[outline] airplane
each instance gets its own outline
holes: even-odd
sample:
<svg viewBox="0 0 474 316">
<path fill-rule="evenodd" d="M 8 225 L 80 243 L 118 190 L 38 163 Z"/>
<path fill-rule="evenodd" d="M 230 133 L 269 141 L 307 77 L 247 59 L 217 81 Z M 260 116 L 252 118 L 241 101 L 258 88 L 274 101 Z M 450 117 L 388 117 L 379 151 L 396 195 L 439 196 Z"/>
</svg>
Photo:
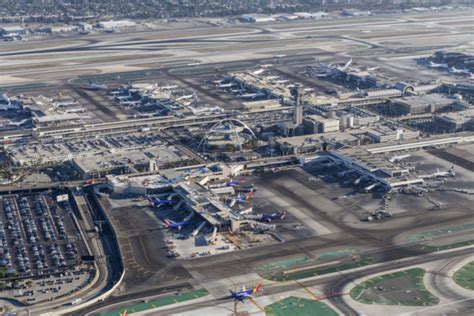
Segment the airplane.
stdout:
<svg viewBox="0 0 474 316">
<path fill-rule="evenodd" d="M 381 183 L 379 182 L 375 182 L 377 183 L 374 183 L 364 188 L 364 191 L 367 193 L 371 192 L 374 189 L 379 187 L 380 185 L 381 187 Z"/>
<path fill-rule="evenodd" d="M 194 91 L 193 94 L 188 95 L 184 95 L 179 97 L 175 99 L 177 101 L 189 99 L 196 97 L 196 93 Z"/>
<path fill-rule="evenodd" d="M 240 185 L 245 181 L 241 180 L 235 180 L 231 179 L 230 181 L 226 182 L 226 186 L 238 186 Z"/>
<path fill-rule="evenodd" d="M 84 107 L 80 107 L 78 108 L 74 108 L 68 109 L 64 112 L 67 113 L 82 113 L 86 110 L 85 109 Z"/>
<path fill-rule="evenodd" d="M 56 102 L 53 104 L 55 108 L 67 107 L 77 105 L 77 101 L 75 100 L 73 101 L 57 102 Z"/>
<path fill-rule="evenodd" d="M 236 85 L 235 83 L 228 83 L 224 84 L 218 84 L 218 86 L 216 87 L 221 88 L 230 88 Z"/>
<path fill-rule="evenodd" d="M 376 67 L 371 67 L 365 69 L 368 71 L 374 71 L 378 69 L 380 67 L 378 66 L 374 66 Z"/>
<path fill-rule="evenodd" d="M 277 227 L 274 225 L 257 222 L 251 222 L 250 225 L 253 229 L 254 231 L 262 233 L 272 230 L 273 230 Z"/>
<path fill-rule="evenodd" d="M 466 68 L 462 69 L 458 69 L 454 67 L 451 67 L 449 70 L 450 73 L 455 74 L 463 74 L 467 75 L 471 73 L 470 72 L 469 69 Z"/>
<path fill-rule="evenodd" d="M 259 214 L 251 215 L 253 214 L 247 215 L 244 217 L 248 219 L 253 219 L 258 221 L 267 222 L 269 223 L 274 220 L 282 220 L 285 218 L 286 214 L 285 212 L 274 212 L 276 213 L 268 214 Z"/>
<path fill-rule="evenodd" d="M 267 70 L 265 69 L 259 69 L 257 70 L 252 72 L 253 75 L 259 75 L 265 72 Z"/>
<path fill-rule="evenodd" d="M 122 105 L 127 106 L 133 106 L 141 104 L 141 101 L 137 100 L 133 101 L 133 100 L 131 101 L 126 100 L 118 102 Z"/>
<path fill-rule="evenodd" d="M 253 297 L 251 296 L 259 292 L 263 286 L 262 283 L 259 283 L 252 289 L 247 290 L 244 285 L 240 291 L 233 292 L 232 290 L 229 290 L 231 294 L 231 296 L 229 296 L 235 300 L 242 302 L 246 299 Z"/>
<path fill-rule="evenodd" d="M 341 71 L 345 71 L 352 63 L 353 61 L 352 57 L 344 66 L 340 67 L 337 68 Z"/>
<path fill-rule="evenodd" d="M 278 55 L 274 55 L 273 58 L 282 58 L 288 56 L 285 54 L 276 54 Z"/>
<path fill-rule="evenodd" d="M 18 127 L 25 124 L 29 119 L 25 119 L 23 120 L 14 122 L 14 121 L 9 120 L 7 124 L 7 126 L 13 126 Z"/>
<path fill-rule="evenodd" d="M 92 90 L 106 90 L 109 88 L 104 84 L 93 83 L 92 81 L 91 81 L 89 81 L 89 89 Z"/>
<path fill-rule="evenodd" d="M 165 199 L 161 199 L 157 197 L 152 195 L 148 195 L 147 198 L 150 205 L 156 207 L 160 207 L 166 205 L 172 205 L 177 203 L 177 200 L 173 199 L 174 195 L 172 194 L 171 194 Z"/>
<path fill-rule="evenodd" d="M 254 193 L 254 191 L 250 191 L 247 195 L 245 195 L 241 193 L 238 194 L 236 198 L 233 198 L 229 204 L 230 207 L 232 207 L 237 203 L 249 203 L 250 198 L 251 198 Z"/>
<path fill-rule="evenodd" d="M 240 95 L 241 98 L 248 99 L 253 99 L 264 96 L 264 94 L 260 92 L 256 93 L 244 94 Z"/>
<path fill-rule="evenodd" d="M 407 158 L 411 156 L 410 154 L 404 154 L 402 155 L 397 155 L 390 158 L 389 157 L 389 161 L 393 163 L 393 162 L 397 162 Z"/>
<path fill-rule="evenodd" d="M 280 84 L 284 84 L 289 82 L 289 80 L 287 80 L 281 79 L 283 80 L 278 80 L 274 81 L 275 83 Z"/>
<path fill-rule="evenodd" d="M 262 64 L 258 66 L 261 66 L 259 67 L 266 69 L 274 66 L 271 64 Z"/>
<path fill-rule="evenodd" d="M 453 177 L 455 176 L 454 167 L 453 165 L 449 170 L 445 171 L 440 171 L 438 168 L 436 172 L 428 175 L 421 176 L 422 179 L 442 178 L 444 178 L 449 176 Z"/>
<path fill-rule="evenodd" d="M 171 90 L 176 89 L 179 87 L 176 85 L 169 85 L 167 86 L 163 86 L 159 88 L 162 90 Z"/>
<path fill-rule="evenodd" d="M 441 64 L 435 63 L 431 61 L 430 62 L 429 67 L 432 68 L 443 68 L 445 69 L 449 67 L 448 64 L 444 63 Z"/>
<path fill-rule="evenodd" d="M 186 226 L 190 224 L 190 219 L 193 217 L 194 213 L 195 212 L 191 212 L 189 215 L 180 222 L 175 222 L 167 218 L 165 218 L 164 223 L 166 228 L 176 228 L 179 230 L 181 230 L 181 228 Z"/>
<path fill-rule="evenodd" d="M 187 66 L 197 66 L 203 64 L 200 62 L 197 62 L 193 63 L 188 63 Z"/>
</svg>

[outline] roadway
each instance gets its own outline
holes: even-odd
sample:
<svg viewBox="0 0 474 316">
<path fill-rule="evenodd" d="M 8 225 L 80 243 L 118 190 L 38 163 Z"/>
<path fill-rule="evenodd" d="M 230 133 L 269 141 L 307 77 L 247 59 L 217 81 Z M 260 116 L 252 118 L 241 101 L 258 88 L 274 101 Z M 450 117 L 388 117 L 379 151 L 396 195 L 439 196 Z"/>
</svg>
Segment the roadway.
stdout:
<svg viewBox="0 0 474 316">
<path fill-rule="evenodd" d="M 266 296 L 282 294 L 286 292 L 302 289 L 300 287 L 324 286 L 328 300 L 333 304 L 341 311 L 343 315 L 359 315 L 358 311 L 349 305 L 342 297 L 348 293 L 343 293 L 347 285 L 353 283 L 356 279 L 389 270 L 405 268 L 443 259 L 456 258 L 472 253 L 473 247 L 453 250 L 442 252 L 423 255 L 401 260 L 386 262 L 381 264 L 353 270 L 349 270 L 335 274 L 313 278 L 305 280 L 299 280 L 299 282 L 289 281 L 269 284 L 264 286 L 263 295 Z M 204 302 L 192 303 L 182 306 L 167 309 L 163 314 L 175 314 L 190 311 L 195 311 L 205 307 L 213 307 L 220 304 L 232 302 L 232 299 L 227 296 L 213 298 L 211 297 Z M 88 309 L 87 315 L 94 315 L 96 314 Z M 124 299 L 121 304 L 125 306 L 128 302 Z M 102 312 L 107 309 L 103 307 L 100 307 Z"/>
</svg>

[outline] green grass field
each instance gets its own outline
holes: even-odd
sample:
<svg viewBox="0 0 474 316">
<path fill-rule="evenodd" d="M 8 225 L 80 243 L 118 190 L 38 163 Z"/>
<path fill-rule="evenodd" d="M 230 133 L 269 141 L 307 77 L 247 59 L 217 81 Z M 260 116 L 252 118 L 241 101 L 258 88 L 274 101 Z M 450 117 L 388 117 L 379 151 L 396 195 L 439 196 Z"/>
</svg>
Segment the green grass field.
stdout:
<svg viewBox="0 0 474 316">
<path fill-rule="evenodd" d="M 439 299 L 433 295 L 425 288 L 423 280 L 425 270 L 418 268 L 396 272 L 375 277 L 359 284 L 351 290 L 350 294 L 353 299 L 359 302 L 366 304 L 394 305 L 417 306 L 431 306 L 439 303 Z"/>
<path fill-rule="evenodd" d="M 358 260 L 352 261 L 348 261 L 339 265 L 330 267 L 322 267 L 284 274 L 285 273 L 269 274 L 262 274 L 261 276 L 267 279 L 274 281 L 282 281 L 295 280 L 321 275 L 337 272 L 369 265 L 374 263 L 374 258 L 369 255 L 362 255 Z"/>
<path fill-rule="evenodd" d="M 203 289 L 192 291 L 183 293 L 179 295 L 170 296 L 164 297 L 149 301 L 145 303 L 140 303 L 132 305 L 124 306 L 111 311 L 104 314 L 104 316 L 118 316 L 122 315 L 126 309 L 127 314 L 131 314 L 147 310 L 161 307 L 202 297 L 208 294 L 207 290 Z"/>
<path fill-rule="evenodd" d="M 265 307 L 265 312 L 267 316 L 307 316 L 311 315 L 324 316 L 337 316 L 338 314 L 326 304 L 318 301 L 295 297 L 288 297 Z"/>
<path fill-rule="evenodd" d="M 464 266 L 460 269 L 454 273 L 453 278 L 454 281 L 459 285 L 464 288 L 474 291 L 474 261 L 472 261 Z"/>
<path fill-rule="evenodd" d="M 301 256 L 297 257 L 286 259 L 270 262 L 272 263 L 266 263 L 258 266 L 256 270 L 260 270 L 281 269 L 285 269 L 296 265 L 305 263 L 309 261 L 309 257 L 307 256 Z"/>
<path fill-rule="evenodd" d="M 411 242 L 421 241 L 435 237 L 452 234 L 457 232 L 474 230 L 474 224 L 464 224 L 466 225 L 461 225 L 444 228 L 436 230 L 422 232 L 412 235 L 407 239 Z"/>
</svg>

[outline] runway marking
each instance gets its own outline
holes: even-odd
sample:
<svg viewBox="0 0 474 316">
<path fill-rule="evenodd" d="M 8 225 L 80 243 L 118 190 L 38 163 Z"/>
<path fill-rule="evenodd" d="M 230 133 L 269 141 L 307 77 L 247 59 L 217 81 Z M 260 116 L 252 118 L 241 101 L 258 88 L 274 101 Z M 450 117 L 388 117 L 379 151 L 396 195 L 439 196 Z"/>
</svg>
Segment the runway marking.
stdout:
<svg viewBox="0 0 474 316">
<path fill-rule="evenodd" d="M 306 287 L 300 282 L 296 280 L 295 282 L 300 286 L 308 293 L 314 298 L 317 300 L 321 300 L 321 298 L 316 295 L 316 294 Z"/>
<path fill-rule="evenodd" d="M 264 308 L 261 307 L 254 299 L 249 297 L 249 301 L 255 305 L 261 312 L 264 312 Z"/>
</svg>

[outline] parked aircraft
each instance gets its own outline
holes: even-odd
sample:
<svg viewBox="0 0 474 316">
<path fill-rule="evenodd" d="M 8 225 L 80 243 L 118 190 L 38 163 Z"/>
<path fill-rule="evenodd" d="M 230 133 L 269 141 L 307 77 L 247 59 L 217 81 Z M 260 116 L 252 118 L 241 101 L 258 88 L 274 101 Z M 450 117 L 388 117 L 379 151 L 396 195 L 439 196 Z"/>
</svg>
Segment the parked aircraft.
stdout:
<svg viewBox="0 0 474 316">
<path fill-rule="evenodd" d="M 25 124 L 30 120 L 28 119 L 23 119 L 25 120 L 17 121 L 13 121 L 9 120 L 7 124 L 7 126 L 13 126 L 18 127 Z"/>
<path fill-rule="evenodd" d="M 190 220 L 193 216 L 194 214 L 192 211 L 189 215 L 180 222 L 175 222 L 167 218 L 164 221 L 165 227 L 168 228 L 176 228 L 179 230 L 181 230 L 181 228 L 186 226 L 190 224 Z"/>
<path fill-rule="evenodd" d="M 435 63 L 431 61 L 430 62 L 429 67 L 432 68 L 443 68 L 445 69 L 449 67 L 448 64 L 444 63 L 438 64 L 440 63 Z"/>
<path fill-rule="evenodd" d="M 411 156 L 410 154 L 404 154 L 402 155 L 397 155 L 390 158 L 389 157 L 389 161 L 393 163 L 393 162 L 397 162 L 407 158 Z"/>
<path fill-rule="evenodd" d="M 181 97 L 176 98 L 176 101 L 186 100 L 189 99 L 194 98 L 196 97 L 196 93 L 194 91 L 193 94 L 180 96 Z"/>
<path fill-rule="evenodd" d="M 265 72 L 267 70 L 265 69 L 260 69 L 253 71 L 252 74 L 255 75 L 259 75 Z"/>
<path fill-rule="evenodd" d="M 89 87 L 87 87 L 91 90 L 107 90 L 108 88 L 105 84 L 101 84 L 95 83 L 91 81 L 89 81 Z"/>
<path fill-rule="evenodd" d="M 241 302 L 242 302 L 246 299 L 253 297 L 251 296 L 259 292 L 263 286 L 262 283 L 258 283 L 254 288 L 247 290 L 244 285 L 241 290 L 235 292 L 231 290 L 229 290 L 231 294 L 231 298 L 232 298 Z"/>
<path fill-rule="evenodd" d="M 174 200 L 175 195 L 171 194 L 165 199 L 160 199 L 159 197 L 151 195 L 148 195 L 147 198 L 150 205 L 156 207 L 160 207 L 166 205 L 172 205 L 177 203 L 178 202 L 175 198 Z"/>
<path fill-rule="evenodd" d="M 449 70 L 450 73 L 456 74 L 460 74 L 469 75 L 470 73 L 469 69 L 466 68 L 462 69 L 458 69 L 454 67 L 451 67 Z"/>
<path fill-rule="evenodd" d="M 254 99 L 260 97 L 262 97 L 266 94 L 259 92 L 255 93 L 244 94 L 240 95 L 241 98 L 248 99 Z"/>
<path fill-rule="evenodd" d="M 285 212 L 274 212 L 276 213 L 268 214 L 253 214 L 245 215 L 245 218 L 265 222 L 271 222 L 275 220 L 282 220 L 285 218 L 286 214 Z"/>
<path fill-rule="evenodd" d="M 179 87 L 176 85 L 166 85 L 168 86 L 163 86 L 159 88 L 162 90 L 171 90 L 176 89 Z"/>
<path fill-rule="evenodd" d="M 449 170 L 445 171 L 440 171 L 438 168 L 437 171 L 431 174 L 421 176 L 421 178 L 426 179 L 440 178 L 453 177 L 455 176 L 454 167 L 453 165 Z"/>
<path fill-rule="evenodd" d="M 232 177 L 230 181 L 226 182 L 226 186 L 238 186 L 244 183 L 244 181 L 242 180 L 233 180 Z"/>
</svg>

